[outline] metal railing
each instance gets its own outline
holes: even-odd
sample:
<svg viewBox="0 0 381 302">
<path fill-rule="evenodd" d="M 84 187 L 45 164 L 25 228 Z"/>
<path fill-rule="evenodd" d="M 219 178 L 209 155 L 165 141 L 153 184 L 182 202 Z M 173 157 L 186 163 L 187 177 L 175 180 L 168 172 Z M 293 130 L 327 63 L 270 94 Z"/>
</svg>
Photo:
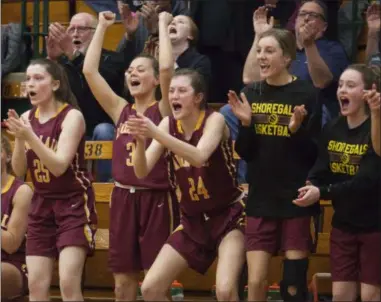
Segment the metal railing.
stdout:
<svg viewBox="0 0 381 302">
<path fill-rule="evenodd" d="M 46 49 L 46 43 L 45 38 L 48 34 L 49 26 L 49 0 L 42 0 L 42 4 L 43 8 L 42 13 L 42 31 L 40 31 L 40 10 L 41 0 L 33 0 L 33 23 L 30 31 L 27 30 L 28 26 L 27 21 L 27 0 L 21 0 L 21 15 L 22 39 L 26 36 L 30 36 L 32 40 L 33 54 L 33 58 L 45 57 L 47 56 Z M 75 14 L 76 8 L 76 0 L 67 0 L 69 4 L 69 19 Z M 22 63 L 23 71 L 26 67 L 26 57 L 21 57 Z M 41 36 L 43 38 L 42 45 L 42 50 L 40 47 L 40 40 Z"/>
</svg>

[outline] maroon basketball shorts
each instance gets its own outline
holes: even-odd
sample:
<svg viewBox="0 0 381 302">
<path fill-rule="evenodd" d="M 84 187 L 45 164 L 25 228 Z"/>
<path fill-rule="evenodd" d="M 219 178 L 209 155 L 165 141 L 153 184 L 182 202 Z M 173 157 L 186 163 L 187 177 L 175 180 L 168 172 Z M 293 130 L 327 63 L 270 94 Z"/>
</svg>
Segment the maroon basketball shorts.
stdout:
<svg viewBox="0 0 381 302">
<path fill-rule="evenodd" d="M 330 238 L 330 257 L 332 281 L 337 282 L 359 282 L 372 285 L 379 286 L 381 285 L 381 232 L 365 233 L 357 233 L 355 234 L 343 231 L 336 228 L 332 228 Z"/>
<path fill-rule="evenodd" d="M 244 232 L 245 217 L 244 208 L 244 203 L 241 199 L 241 201 L 233 203 L 227 208 L 214 214 L 209 217 L 205 217 L 202 223 L 197 219 L 183 215 L 179 226 L 169 238 L 167 242 L 172 247 L 185 258 L 190 268 L 201 274 L 205 274 L 215 259 L 218 254 L 218 248 L 220 243 L 227 234 L 236 229 Z M 203 234 L 206 239 L 201 242 L 196 239 L 196 234 Z"/>
<path fill-rule="evenodd" d="M 24 296 L 28 294 L 28 279 L 27 268 L 26 264 L 19 261 L 11 260 L 12 259 L 8 259 L 4 261 L 2 259 L 2 262 L 11 264 L 12 265 L 16 267 L 19 271 L 22 277 L 22 289 L 20 295 L 20 296 Z"/>
<path fill-rule="evenodd" d="M 114 187 L 111 198 L 110 219 L 109 256 L 108 263 L 110 270 L 114 273 L 131 273 L 149 269 L 153 263 L 158 253 L 169 236 L 178 223 L 178 204 L 173 194 L 166 190 L 159 190 L 137 189 L 133 192 L 126 188 Z"/>
<path fill-rule="evenodd" d="M 92 255 L 95 247 L 95 233 L 97 229 L 97 216 L 95 206 L 95 198 L 93 188 L 91 187 L 85 191 L 69 198 L 54 199 L 46 198 L 42 195 L 34 193 L 32 200 L 31 209 L 28 219 L 28 227 L 26 249 L 26 256 L 42 256 L 52 258 L 56 258 L 62 249 L 69 246 L 76 246 L 83 247 L 87 250 L 88 255 Z"/>
<path fill-rule="evenodd" d="M 299 217 L 286 219 L 257 217 L 247 217 L 247 221 L 245 238 L 246 252 L 255 251 L 264 251 L 276 256 L 278 251 L 296 250 L 305 251 L 311 251 L 312 247 L 311 224 L 311 216 L 306 217 Z"/>
</svg>

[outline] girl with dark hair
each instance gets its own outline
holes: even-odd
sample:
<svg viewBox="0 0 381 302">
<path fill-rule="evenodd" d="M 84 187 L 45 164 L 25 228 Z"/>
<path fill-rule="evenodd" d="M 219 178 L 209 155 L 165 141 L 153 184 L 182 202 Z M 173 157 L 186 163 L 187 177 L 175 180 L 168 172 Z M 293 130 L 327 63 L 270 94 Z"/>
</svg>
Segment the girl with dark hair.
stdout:
<svg viewBox="0 0 381 302">
<path fill-rule="evenodd" d="M 370 137 L 371 120 L 369 116 L 369 103 L 372 111 L 378 109 L 372 104 L 381 98 L 376 91 L 377 84 L 380 81 L 366 65 L 352 65 L 345 70 L 340 78 L 337 96 L 341 110 L 341 115 L 327 124 L 321 139 L 319 157 L 308 178 L 309 185 L 299 188 L 299 196 L 293 203 L 303 208 L 318 203 L 319 199 L 332 200 L 334 212 L 330 237 L 330 248 L 333 301 L 356 301 L 358 294 L 357 289 L 361 288 L 361 301 L 380 301 L 381 267 L 381 229 L 379 216 L 380 160 L 375 154 Z M 356 286 L 360 283 L 361 287 Z"/>
<path fill-rule="evenodd" d="M 197 71 L 186 69 L 179 69 L 172 79 L 169 91 L 169 100 L 172 108 L 173 116 L 166 118 L 157 126 L 148 118 L 139 113 L 136 117 L 131 117 L 127 123 L 128 129 L 136 138 L 137 144 L 133 159 L 133 165 L 137 177 L 144 179 L 150 172 L 160 157 L 168 151 L 168 158 L 170 162 L 170 176 L 180 202 L 181 222 L 161 250 L 143 282 L 142 287 L 143 298 L 147 301 L 164 301 L 171 282 L 188 267 L 204 275 L 209 267 L 218 255 L 216 283 L 216 292 L 218 301 L 238 301 L 238 281 L 244 261 L 244 239 L 243 235 L 244 213 L 243 192 L 239 189 L 236 181 L 232 145 L 229 131 L 221 114 L 210 110 L 205 110 L 206 98 L 206 88 L 202 77 Z M 154 139 L 146 151 L 145 141 L 150 138 Z"/>
<path fill-rule="evenodd" d="M 253 301 L 266 301 L 268 273 L 271 257 L 281 250 L 285 252 L 283 276 L 280 286 L 281 294 L 284 301 L 306 301 L 308 292 L 307 284 L 308 254 L 312 249 L 311 230 L 310 232 L 311 218 L 319 212 L 319 204 L 302 209 L 292 203 L 298 188 L 303 185 L 310 169 L 313 165 L 316 158 L 317 149 L 312 139 L 315 130 L 320 128 L 318 120 L 314 125 L 316 92 L 312 85 L 293 76 L 288 69 L 296 55 L 295 37 L 288 30 L 271 29 L 258 36 L 257 55 L 262 81 L 250 84 L 244 88 L 241 102 L 233 91 L 228 94 L 230 104 L 233 112 L 241 123 L 236 143 L 236 151 L 248 164 L 248 174 L 249 190 L 247 206 L 247 222 L 245 235 L 249 278 L 248 283 L 248 300 Z"/>
<path fill-rule="evenodd" d="M 85 58 L 83 72 L 94 96 L 116 125 L 116 137 L 113 143 L 112 174 L 115 181 L 115 187 L 112 194 L 110 208 L 110 227 L 109 260 L 108 264 L 114 275 L 116 300 L 123 301 L 136 301 L 137 289 L 141 270 L 148 270 L 151 266 L 158 253 L 175 226 L 175 220 L 177 215 L 175 198 L 170 188 L 167 163 L 162 155 L 151 174 L 146 179 L 141 180 L 136 177 L 133 168 L 132 157 L 137 147 L 137 143 L 133 135 L 129 133 L 126 124 L 131 116 L 141 113 L 149 117 L 155 124 L 159 124 L 164 117 L 170 114 L 170 107 L 168 101 L 168 89 L 174 66 L 171 44 L 168 31 L 168 26 L 172 20 L 172 16 L 164 11 L 159 17 L 160 53 L 159 58 L 160 66 L 154 57 L 144 54 L 137 56 L 131 63 L 126 72 L 126 83 L 135 103 L 130 105 L 126 100 L 115 94 L 99 73 L 99 60 L 105 33 L 108 27 L 115 22 L 115 14 L 108 12 L 101 12 L 99 16 L 99 22 Z M 160 83 L 162 99 L 159 103 L 155 99 L 155 90 Z"/>
<path fill-rule="evenodd" d="M 54 266 L 54 261 L 58 256 L 61 294 L 64 300 L 83 301 L 81 287 L 82 273 L 87 254 L 91 254 L 94 248 L 94 237 L 97 226 L 97 219 L 94 194 L 90 177 L 87 171 L 84 156 L 85 136 L 85 123 L 82 113 L 75 108 L 76 102 L 71 92 L 66 74 L 58 64 L 47 59 L 40 59 L 31 62 L 26 71 L 26 92 L 34 108 L 19 116 L 14 110 L 10 110 L 6 122 L 9 133 L 15 137 L 15 144 L 12 159 L 12 167 L 15 174 L 20 177 L 25 176 L 27 169 L 30 170 L 34 191 L 28 222 L 28 239 L 26 245 L 26 261 L 28 270 L 29 296 L 30 301 L 48 301 L 50 285 Z"/>
<path fill-rule="evenodd" d="M 1 293 L 2 301 L 11 301 L 26 294 L 28 287 L 27 271 L 25 261 L 25 247 L 27 224 L 27 219 L 33 193 L 30 187 L 12 175 L 11 161 L 12 155 L 11 144 L 4 134 L 1 139 Z"/>
</svg>

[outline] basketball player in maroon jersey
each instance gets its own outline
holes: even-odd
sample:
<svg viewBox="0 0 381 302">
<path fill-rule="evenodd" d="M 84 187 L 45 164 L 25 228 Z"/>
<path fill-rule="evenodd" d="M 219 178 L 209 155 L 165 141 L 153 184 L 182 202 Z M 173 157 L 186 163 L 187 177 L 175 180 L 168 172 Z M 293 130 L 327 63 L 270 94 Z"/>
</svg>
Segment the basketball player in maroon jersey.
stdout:
<svg viewBox="0 0 381 302">
<path fill-rule="evenodd" d="M 156 59 L 148 55 L 139 55 L 131 63 L 126 73 L 126 84 L 136 103 L 130 105 L 126 100 L 115 94 L 99 73 L 99 62 L 104 36 L 108 27 L 114 23 L 115 15 L 110 12 L 101 12 L 99 16 L 99 22 L 85 58 L 83 72 L 94 95 L 105 111 L 111 118 L 116 126 L 116 137 L 113 144 L 112 173 L 115 181 L 115 186 L 111 198 L 110 221 L 109 266 L 114 275 L 116 301 L 136 300 L 137 289 L 140 271 L 149 269 L 174 227 L 173 216 L 176 212 L 171 198 L 167 164 L 163 155 L 148 177 L 142 181 L 135 176 L 133 168 L 132 155 L 136 148 L 136 140 L 128 131 L 126 123 L 130 117 L 142 112 L 151 119 L 155 124 L 159 124 L 163 117 L 171 113 L 168 101 L 168 93 L 170 81 L 173 73 L 174 64 L 171 43 L 169 38 L 168 27 L 172 19 L 171 15 L 165 12 L 160 14 L 159 23 L 160 70 Z M 160 102 L 155 101 L 155 90 L 160 83 L 162 98 Z"/>
<path fill-rule="evenodd" d="M 48 301 L 54 261 L 58 256 L 61 295 L 64 301 L 83 301 L 81 289 L 81 278 L 86 256 L 93 251 L 97 219 L 94 194 L 91 181 L 87 172 L 84 158 L 85 134 L 85 123 L 82 113 L 77 109 L 76 100 L 71 91 L 65 72 L 58 64 L 47 59 L 39 59 L 31 62 L 26 71 L 26 89 L 33 107 L 19 118 L 14 110 L 9 111 L 7 123 L 9 133 L 15 136 L 15 144 L 12 160 L 12 168 L 16 175 L 23 176 L 29 168 L 34 188 L 34 192 L 28 222 L 28 239 L 26 245 L 26 259 L 28 271 L 29 295 L 30 301 Z"/>
<path fill-rule="evenodd" d="M 12 175 L 11 160 L 12 153 L 9 140 L 3 135 L 1 139 L 1 230 L 1 296 L 3 301 L 13 300 L 27 293 L 27 274 L 25 260 L 25 244 L 27 225 L 27 218 L 33 193 L 30 187 Z"/>
<path fill-rule="evenodd" d="M 203 275 L 218 255 L 218 262 L 216 280 L 216 292 L 218 301 L 238 301 L 238 279 L 244 263 L 244 239 L 243 232 L 244 216 L 243 192 L 239 189 L 236 180 L 231 138 L 222 114 L 205 109 L 205 85 L 200 74 L 190 69 L 179 69 L 170 83 L 169 97 L 174 115 L 166 118 L 157 126 L 146 117 L 140 114 L 136 117 L 131 117 L 128 123 L 129 131 L 137 137 L 137 148 L 132 159 L 136 175 L 140 178 L 146 177 L 165 150 L 169 148 L 169 155 L 172 179 L 180 201 L 181 223 L 163 247 L 142 284 L 142 292 L 144 300 L 166 300 L 165 295 L 172 281 L 188 266 Z M 155 139 L 145 152 L 145 137 Z"/>
</svg>

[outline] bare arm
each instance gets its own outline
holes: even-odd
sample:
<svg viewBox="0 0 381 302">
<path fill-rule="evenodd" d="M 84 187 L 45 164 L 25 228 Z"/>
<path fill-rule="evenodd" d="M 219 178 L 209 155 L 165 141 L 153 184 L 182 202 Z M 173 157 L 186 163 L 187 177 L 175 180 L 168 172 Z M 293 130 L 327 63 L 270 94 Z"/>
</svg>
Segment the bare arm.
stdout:
<svg viewBox="0 0 381 302">
<path fill-rule="evenodd" d="M 15 138 L 15 142 L 14 149 L 12 155 L 12 162 L 11 160 L 12 168 L 13 172 L 19 177 L 24 177 L 27 171 L 27 162 L 25 145 L 25 141 L 19 138 Z M 29 110 L 21 115 L 26 121 L 29 117 L 30 110 Z"/>
<path fill-rule="evenodd" d="M 29 136 L 26 141 L 42 162 L 54 176 L 58 177 L 64 173 L 65 173 L 75 157 L 79 144 L 85 132 L 85 122 L 82 114 L 79 110 L 72 109 L 67 114 L 62 124 L 62 130 L 57 145 L 57 150 L 55 151 L 44 145 L 44 144 L 33 131 Z"/>
<path fill-rule="evenodd" d="M 313 43 L 306 47 L 305 50 L 307 58 L 308 64 L 308 69 L 313 83 L 316 88 L 322 89 L 326 87 L 330 84 L 333 79 L 333 75 L 325 62 L 320 55 L 315 43 Z"/>
<path fill-rule="evenodd" d="M 264 6 L 260 6 L 253 14 L 253 25 L 255 34 L 255 38 L 251 49 L 249 53 L 244 66 L 243 77 L 243 81 L 246 85 L 253 82 L 259 81 L 261 80 L 260 76 L 260 72 L 259 65 L 257 59 L 257 55 L 258 37 L 263 33 L 272 28 L 274 24 L 274 19 L 272 15 L 268 21 L 268 9 Z"/>
<path fill-rule="evenodd" d="M 380 117 L 380 113 L 378 110 L 378 113 L 374 112 L 371 113 L 371 137 L 372 143 L 375 153 L 379 156 L 381 156 L 381 150 L 380 135 L 381 137 L 380 125 L 381 121 Z"/>
<path fill-rule="evenodd" d="M 174 72 L 174 60 L 171 41 L 170 40 L 168 32 L 168 25 L 172 19 L 171 15 L 165 12 L 164 12 L 159 15 L 159 45 L 160 53 L 159 51 L 160 81 L 160 86 L 161 90 L 162 98 L 159 104 L 159 108 L 162 116 L 169 116 L 171 113 L 171 108 L 169 104 L 169 98 L 168 100 L 170 83 Z"/>
<path fill-rule="evenodd" d="M 379 51 L 380 29 L 381 25 L 380 6 L 379 4 L 373 3 L 372 5 L 368 7 L 367 12 L 366 21 L 367 19 L 368 29 L 368 34 L 366 50 L 366 55 L 368 61 L 371 57 L 371 56 L 381 51 L 380 49 Z"/>
<path fill-rule="evenodd" d="M 1 248 L 9 254 L 13 254 L 17 251 L 24 240 L 27 228 L 28 213 L 33 193 L 32 189 L 28 185 L 24 184 L 25 185 L 20 186 L 15 195 L 13 199 L 13 210 L 11 215 L 7 226 L 7 230 L 2 230 L 1 235 Z"/>
<path fill-rule="evenodd" d="M 198 147 L 193 146 L 174 137 L 158 128 L 154 132 L 153 138 L 173 152 L 186 160 L 193 166 L 200 167 L 207 161 L 220 143 L 224 135 L 226 126 L 224 118 L 221 114 L 216 112 L 209 116 L 204 129 L 203 134 L 197 146 Z"/>
<path fill-rule="evenodd" d="M 257 52 L 258 36 L 256 33 L 254 41 L 249 53 L 245 62 L 243 74 L 243 83 L 246 85 L 253 82 L 260 81 L 260 74 L 259 65 L 257 59 Z"/>
<path fill-rule="evenodd" d="M 133 164 L 135 173 L 137 177 L 141 179 L 145 177 L 150 173 L 162 154 L 165 150 L 165 147 L 157 141 L 153 140 L 146 151 L 145 145 L 145 141 L 137 139 L 137 144 L 135 152 L 133 154 Z M 161 122 L 158 127 L 162 131 L 168 133 L 169 131 L 169 122 L 168 118 L 164 118 Z"/>
<path fill-rule="evenodd" d="M 99 64 L 104 37 L 108 25 L 100 22 L 97 27 L 86 54 L 83 69 L 83 73 L 90 88 L 93 94 L 101 106 L 114 122 L 116 124 L 123 109 L 127 102 L 113 91 L 109 85 L 99 72 Z"/>
</svg>

